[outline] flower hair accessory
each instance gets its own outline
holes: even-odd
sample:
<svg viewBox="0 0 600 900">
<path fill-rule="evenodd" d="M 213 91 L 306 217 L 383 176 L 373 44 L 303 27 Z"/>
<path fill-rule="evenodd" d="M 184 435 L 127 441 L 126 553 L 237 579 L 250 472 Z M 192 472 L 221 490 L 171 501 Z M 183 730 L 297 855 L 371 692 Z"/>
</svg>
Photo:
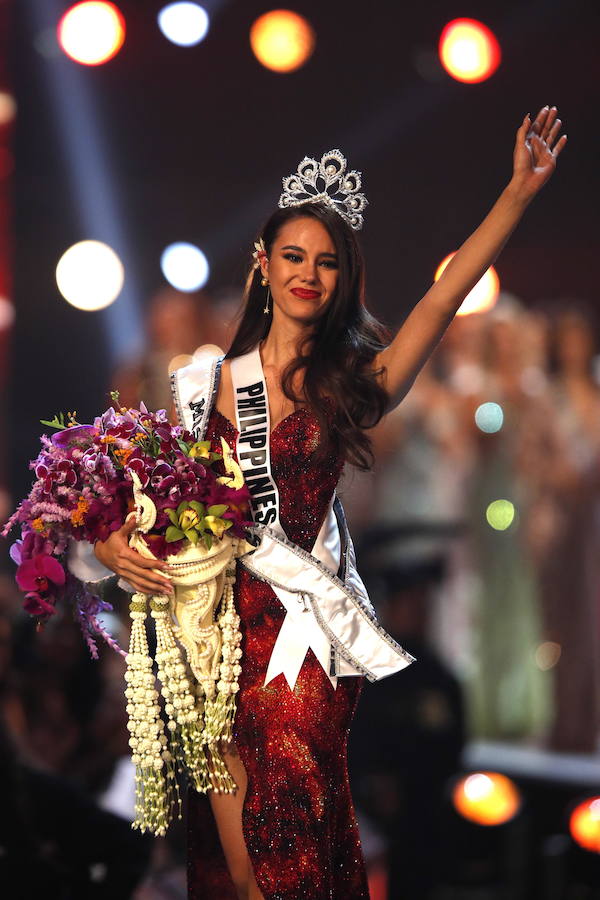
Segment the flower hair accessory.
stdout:
<svg viewBox="0 0 600 900">
<path fill-rule="evenodd" d="M 363 223 L 362 213 L 368 202 L 364 194 L 359 192 L 361 185 L 361 173 L 355 170 L 347 171 L 347 161 L 339 149 L 334 149 L 324 154 L 320 161 L 306 157 L 300 163 L 296 173 L 283 178 L 283 191 L 278 204 L 280 208 L 297 206 L 307 203 L 324 203 L 336 211 L 350 226 L 353 230 L 361 230 Z"/>
<path fill-rule="evenodd" d="M 261 236 L 259 240 L 254 242 L 255 249 L 252 254 L 254 260 L 253 269 L 255 270 L 260 268 L 261 260 L 262 258 L 266 257 L 266 250 L 263 238 Z"/>
</svg>

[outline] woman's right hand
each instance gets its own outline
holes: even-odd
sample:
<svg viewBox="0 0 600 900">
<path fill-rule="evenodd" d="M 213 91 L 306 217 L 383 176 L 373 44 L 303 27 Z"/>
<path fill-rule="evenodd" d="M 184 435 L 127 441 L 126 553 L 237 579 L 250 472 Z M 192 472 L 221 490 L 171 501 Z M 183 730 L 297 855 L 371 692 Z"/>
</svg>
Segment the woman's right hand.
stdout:
<svg viewBox="0 0 600 900">
<path fill-rule="evenodd" d="M 94 546 L 94 552 L 98 560 L 106 567 L 110 569 L 128 582 L 137 591 L 148 594 L 164 593 L 174 594 L 173 585 L 155 570 L 164 571 L 169 569 L 168 564 L 164 561 L 146 558 L 136 551 L 129 547 L 128 538 L 136 527 L 136 520 L 134 515 L 119 529 L 113 532 L 105 542 L 97 541 Z"/>
</svg>

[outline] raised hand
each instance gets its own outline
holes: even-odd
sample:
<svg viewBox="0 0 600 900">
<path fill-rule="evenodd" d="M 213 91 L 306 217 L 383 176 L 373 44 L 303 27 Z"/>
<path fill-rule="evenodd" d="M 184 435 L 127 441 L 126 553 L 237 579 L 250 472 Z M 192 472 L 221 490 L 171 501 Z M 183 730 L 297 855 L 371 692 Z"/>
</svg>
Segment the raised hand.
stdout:
<svg viewBox="0 0 600 900">
<path fill-rule="evenodd" d="M 533 197 L 549 179 L 555 170 L 557 159 L 567 142 L 566 134 L 559 137 L 562 123 L 558 116 L 557 108 L 545 106 L 538 113 L 533 123 L 528 113 L 517 132 L 513 160 L 514 166 L 512 184 L 522 195 L 526 199 Z"/>
</svg>

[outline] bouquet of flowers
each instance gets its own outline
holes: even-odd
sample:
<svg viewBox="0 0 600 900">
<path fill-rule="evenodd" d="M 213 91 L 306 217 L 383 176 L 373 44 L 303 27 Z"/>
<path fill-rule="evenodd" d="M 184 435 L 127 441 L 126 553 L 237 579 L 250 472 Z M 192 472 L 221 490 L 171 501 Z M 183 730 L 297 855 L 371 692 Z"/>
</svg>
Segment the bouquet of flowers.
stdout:
<svg viewBox="0 0 600 900">
<path fill-rule="evenodd" d="M 126 675 L 130 738 L 137 782 L 136 827 L 163 835 L 179 800 L 175 771 L 185 769 L 198 790 L 231 791 L 236 787 L 223 761 L 218 742 L 230 740 L 241 659 L 239 620 L 232 601 L 236 558 L 253 548 L 244 539 L 249 496 L 241 471 L 224 439 L 220 455 L 181 427 L 169 425 L 165 410 L 150 413 L 143 403 L 139 409 L 120 408 L 116 392 L 111 407 L 91 425 L 79 424 L 73 412 L 41 423 L 58 430 L 51 437 L 41 436 L 42 451 L 29 465 L 35 473 L 34 486 L 0 533 L 5 536 L 19 523 L 22 535 L 9 552 L 18 566 L 15 579 L 25 594 L 24 608 L 42 622 L 53 614 L 59 601 L 72 604 L 93 656 L 98 656 L 94 634 L 101 634 L 114 649 L 120 649 L 98 622 L 98 614 L 109 606 L 69 572 L 68 558 L 72 542 L 104 541 L 133 514 L 137 525 L 129 539 L 130 545 L 148 558 L 167 560 L 174 589 L 174 596 L 133 594 L 130 606 L 132 625 Z M 149 603 L 156 630 L 158 675 L 164 702 L 165 726 L 146 635 L 146 608 Z"/>
</svg>

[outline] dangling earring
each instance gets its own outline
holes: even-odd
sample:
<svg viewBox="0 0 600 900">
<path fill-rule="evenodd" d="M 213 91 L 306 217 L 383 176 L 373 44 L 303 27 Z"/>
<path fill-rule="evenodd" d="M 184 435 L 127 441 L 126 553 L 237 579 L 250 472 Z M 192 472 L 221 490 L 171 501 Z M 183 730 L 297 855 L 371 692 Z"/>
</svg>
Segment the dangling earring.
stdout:
<svg viewBox="0 0 600 900">
<path fill-rule="evenodd" d="M 265 307 L 264 306 L 263 312 L 266 316 L 270 311 L 269 305 L 270 296 L 270 288 L 268 278 L 264 277 L 261 280 L 261 285 L 267 287 Z"/>
</svg>

